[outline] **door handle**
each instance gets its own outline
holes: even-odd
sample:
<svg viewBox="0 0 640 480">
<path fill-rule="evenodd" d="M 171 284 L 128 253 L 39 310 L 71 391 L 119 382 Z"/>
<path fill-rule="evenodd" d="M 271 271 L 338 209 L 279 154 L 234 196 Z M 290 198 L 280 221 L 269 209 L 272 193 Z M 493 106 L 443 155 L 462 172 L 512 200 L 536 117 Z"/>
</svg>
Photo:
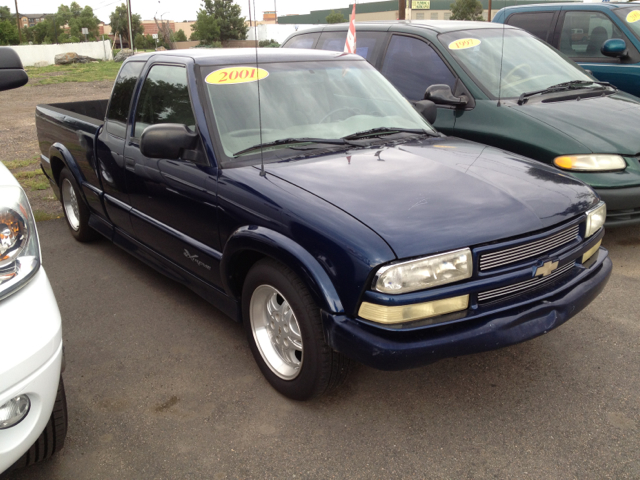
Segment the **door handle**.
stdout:
<svg viewBox="0 0 640 480">
<path fill-rule="evenodd" d="M 125 157 L 125 168 L 130 171 L 134 172 L 135 170 L 135 161 L 133 158 Z"/>
</svg>

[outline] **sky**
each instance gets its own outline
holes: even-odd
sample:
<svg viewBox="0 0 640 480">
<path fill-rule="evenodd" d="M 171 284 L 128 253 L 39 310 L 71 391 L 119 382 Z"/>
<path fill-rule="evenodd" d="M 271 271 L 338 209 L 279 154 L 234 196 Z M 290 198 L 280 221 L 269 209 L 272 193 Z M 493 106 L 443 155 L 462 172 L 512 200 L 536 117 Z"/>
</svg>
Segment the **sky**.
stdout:
<svg viewBox="0 0 640 480">
<path fill-rule="evenodd" d="M 130 0 L 133 13 L 140 14 L 143 20 L 153 19 L 154 15 L 170 21 L 196 20 L 197 12 L 201 7 L 202 0 Z M 322 10 L 348 7 L 352 0 L 236 0 L 242 9 L 242 15 L 248 18 L 248 6 L 250 1 L 252 11 L 255 3 L 255 9 L 258 13 L 257 19 L 262 20 L 262 11 L 273 11 L 275 6 L 279 15 L 292 14 L 305 14 L 312 10 Z M 59 4 L 69 5 L 73 0 L 18 0 L 18 9 L 20 13 L 55 13 Z M 95 14 L 100 20 L 108 22 L 109 15 L 120 4 L 126 0 L 75 0 L 80 6 L 90 5 L 93 9 Z M 15 0 L 0 0 L 0 6 L 6 6 L 10 8 L 11 12 L 15 12 Z M 361 0 L 356 3 L 368 3 L 372 0 Z"/>
</svg>

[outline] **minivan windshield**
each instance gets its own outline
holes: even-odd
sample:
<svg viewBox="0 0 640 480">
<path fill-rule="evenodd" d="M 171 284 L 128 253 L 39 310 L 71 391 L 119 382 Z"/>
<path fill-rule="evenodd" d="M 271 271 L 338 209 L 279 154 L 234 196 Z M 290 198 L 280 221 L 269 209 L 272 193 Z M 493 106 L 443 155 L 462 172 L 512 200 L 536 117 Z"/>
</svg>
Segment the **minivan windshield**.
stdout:
<svg viewBox="0 0 640 480">
<path fill-rule="evenodd" d="M 592 80 L 587 74 L 548 45 L 526 32 L 509 28 L 498 28 L 459 31 L 439 35 L 439 41 L 455 58 L 467 73 L 493 98 L 504 98 L 517 97 L 526 92 L 542 90 L 561 83 L 579 80 L 588 81 Z"/>
<path fill-rule="evenodd" d="M 389 82 L 374 68 L 365 61 L 331 61 L 276 63 L 260 64 L 257 70 L 255 65 L 203 68 L 203 77 L 215 122 L 215 134 L 219 139 L 226 157 L 222 165 L 237 162 L 254 164 L 260 162 L 260 152 L 251 148 L 262 144 L 266 153 L 289 148 L 296 143 L 291 139 L 314 139 L 303 148 L 327 148 L 320 140 L 324 139 L 333 144 L 347 143 L 344 139 L 357 133 L 374 130 L 376 135 L 384 135 L 387 129 L 411 130 L 435 134 L 435 130 Z M 265 161 L 277 159 L 265 155 Z"/>
<path fill-rule="evenodd" d="M 614 13 L 618 16 L 633 33 L 640 40 L 640 4 L 639 6 L 626 8 L 620 8 L 612 9 Z"/>
</svg>

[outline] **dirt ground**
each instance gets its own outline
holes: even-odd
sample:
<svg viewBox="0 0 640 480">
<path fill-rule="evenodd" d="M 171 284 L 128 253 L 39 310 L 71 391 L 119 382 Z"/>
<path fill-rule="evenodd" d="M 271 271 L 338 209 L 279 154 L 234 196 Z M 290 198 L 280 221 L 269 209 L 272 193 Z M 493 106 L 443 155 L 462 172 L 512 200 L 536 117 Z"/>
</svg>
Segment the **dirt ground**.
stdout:
<svg viewBox="0 0 640 480">
<path fill-rule="evenodd" d="M 112 80 L 87 83 L 67 83 L 40 85 L 36 82 L 31 82 L 21 88 L 0 92 L 0 157 L 0 161 L 9 165 L 18 161 L 30 164 L 14 168 L 9 167 L 15 175 L 27 171 L 40 170 L 38 159 L 40 154 L 35 123 L 35 108 L 38 104 L 76 101 L 108 98 L 113 84 Z M 40 212 L 40 218 L 50 218 L 62 215 L 62 210 L 50 187 L 42 190 L 25 187 L 34 212 Z"/>
</svg>

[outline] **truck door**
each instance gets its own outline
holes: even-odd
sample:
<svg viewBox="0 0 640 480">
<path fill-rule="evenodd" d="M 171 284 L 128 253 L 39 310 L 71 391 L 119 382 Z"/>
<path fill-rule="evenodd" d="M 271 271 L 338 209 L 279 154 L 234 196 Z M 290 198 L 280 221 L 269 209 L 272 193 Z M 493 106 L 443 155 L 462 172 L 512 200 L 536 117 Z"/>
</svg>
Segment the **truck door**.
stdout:
<svg viewBox="0 0 640 480">
<path fill-rule="evenodd" d="M 113 92 L 107 110 L 104 126 L 99 135 L 96 142 L 96 149 L 98 162 L 97 166 L 104 192 L 105 206 L 106 211 L 112 223 L 117 227 L 131 234 L 132 230 L 129 214 L 131 204 L 126 184 L 124 157 L 124 152 L 127 124 L 132 96 L 144 62 L 129 62 L 122 67 L 114 85 Z"/>
<path fill-rule="evenodd" d="M 127 178 L 133 207 L 131 216 L 135 237 L 158 253 L 210 284 L 221 286 L 219 271 L 220 252 L 218 229 L 216 191 L 217 183 L 217 169 L 202 163 L 207 163 L 201 143 L 195 153 L 199 159 L 197 163 L 187 159 L 154 159 L 146 157 L 140 152 L 140 139 L 143 132 L 148 126 L 164 123 L 184 124 L 192 131 L 198 132 L 192 107 L 185 65 L 155 64 L 149 69 L 140 92 L 134 114 L 133 126 L 130 130 L 124 153 Z"/>
</svg>

